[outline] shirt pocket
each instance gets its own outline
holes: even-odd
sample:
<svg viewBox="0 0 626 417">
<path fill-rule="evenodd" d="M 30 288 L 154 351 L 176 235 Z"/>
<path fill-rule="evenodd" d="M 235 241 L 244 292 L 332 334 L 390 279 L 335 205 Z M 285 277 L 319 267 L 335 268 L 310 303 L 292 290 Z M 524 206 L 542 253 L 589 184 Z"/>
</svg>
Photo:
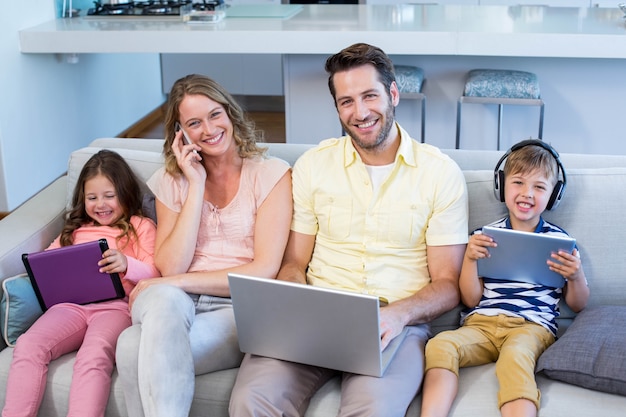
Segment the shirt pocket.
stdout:
<svg viewBox="0 0 626 417">
<path fill-rule="evenodd" d="M 314 205 L 320 233 L 325 236 L 331 239 L 338 240 L 344 239 L 348 237 L 350 233 L 353 210 L 353 201 L 350 196 L 321 193 L 316 195 Z"/>
<path fill-rule="evenodd" d="M 413 247 L 423 242 L 427 223 L 430 211 L 427 205 L 409 201 L 396 200 L 386 205 L 381 211 L 381 219 L 379 235 L 381 239 L 387 240 L 391 244 L 400 247 Z"/>
</svg>

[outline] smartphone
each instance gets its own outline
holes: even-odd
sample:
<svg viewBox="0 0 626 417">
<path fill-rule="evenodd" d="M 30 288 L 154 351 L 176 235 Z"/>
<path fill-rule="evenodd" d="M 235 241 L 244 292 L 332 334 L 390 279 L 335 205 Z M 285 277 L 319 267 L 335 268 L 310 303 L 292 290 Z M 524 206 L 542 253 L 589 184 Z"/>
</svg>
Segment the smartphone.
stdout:
<svg viewBox="0 0 626 417">
<path fill-rule="evenodd" d="M 180 131 L 182 131 L 183 135 L 183 140 L 184 144 L 191 144 L 191 142 L 186 132 L 178 122 L 176 122 L 175 128 L 177 132 Z M 197 149 L 196 151 L 194 148 L 193 153 L 197 154 Z"/>
<path fill-rule="evenodd" d="M 183 137 L 185 145 L 186 144 L 191 144 L 191 142 L 187 134 L 180 124 L 181 123 L 176 122 L 175 128 L 176 130 L 176 132 L 181 131 L 183 132 Z"/>
</svg>

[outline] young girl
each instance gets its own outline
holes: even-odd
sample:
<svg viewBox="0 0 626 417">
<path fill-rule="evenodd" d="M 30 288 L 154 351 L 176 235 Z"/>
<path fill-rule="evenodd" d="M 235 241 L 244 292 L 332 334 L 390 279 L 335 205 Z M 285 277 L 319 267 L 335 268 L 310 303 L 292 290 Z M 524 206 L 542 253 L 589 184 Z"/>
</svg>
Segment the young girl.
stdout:
<svg viewBox="0 0 626 417">
<path fill-rule="evenodd" d="M 119 334 L 131 324 L 127 299 L 82 305 L 67 303 L 57 304 L 46 311 L 27 332 L 17 339 L 7 384 L 6 402 L 1 416 L 36 416 L 43 397 L 47 378 L 48 364 L 66 353 L 78 350 L 74 366 L 70 394 L 68 416 L 104 416 L 110 390 L 111 376 L 114 366 L 116 345 Z M 138 182 L 132 171 L 121 156 L 112 151 L 101 150 L 89 159 L 80 173 L 72 200 L 72 209 L 68 214 L 62 232 L 48 249 L 106 238 L 109 248 L 98 263 L 101 272 L 120 274 L 127 296 L 139 280 L 160 275 L 153 262 L 156 227 L 152 221 L 141 214 L 142 199 Z"/>
</svg>

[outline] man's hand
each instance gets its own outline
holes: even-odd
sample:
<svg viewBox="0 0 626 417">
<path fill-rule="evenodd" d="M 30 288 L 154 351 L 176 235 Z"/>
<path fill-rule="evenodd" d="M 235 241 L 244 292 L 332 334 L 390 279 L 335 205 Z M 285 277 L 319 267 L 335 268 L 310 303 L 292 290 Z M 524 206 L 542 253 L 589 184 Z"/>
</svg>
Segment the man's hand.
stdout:
<svg viewBox="0 0 626 417">
<path fill-rule="evenodd" d="M 393 304 L 380 308 L 380 320 L 381 342 L 381 350 L 384 350 L 390 342 L 402 332 L 406 324 L 402 318 L 399 310 L 393 308 Z"/>
</svg>

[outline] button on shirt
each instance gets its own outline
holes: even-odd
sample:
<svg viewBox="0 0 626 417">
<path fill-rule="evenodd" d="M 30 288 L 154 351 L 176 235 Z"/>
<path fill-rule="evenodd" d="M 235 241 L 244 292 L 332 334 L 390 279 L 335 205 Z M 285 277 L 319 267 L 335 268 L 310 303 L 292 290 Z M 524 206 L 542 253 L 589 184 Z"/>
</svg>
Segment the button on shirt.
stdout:
<svg viewBox="0 0 626 417">
<path fill-rule="evenodd" d="M 307 272 L 308 284 L 372 294 L 386 299 L 390 302 L 410 296 L 430 282 L 426 256 L 426 247 L 467 243 L 467 192 L 463 174 L 454 161 L 433 146 L 419 143 L 412 138 L 397 124 L 401 137 L 401 143 L 392 168 L 375 193 L 366 168 L 349 137 L 325 140 L 301 156 L 293 167 L 294 216 L 291 229 L 296 232 L 316 236 L 314 251 Z"/>
</svg>

